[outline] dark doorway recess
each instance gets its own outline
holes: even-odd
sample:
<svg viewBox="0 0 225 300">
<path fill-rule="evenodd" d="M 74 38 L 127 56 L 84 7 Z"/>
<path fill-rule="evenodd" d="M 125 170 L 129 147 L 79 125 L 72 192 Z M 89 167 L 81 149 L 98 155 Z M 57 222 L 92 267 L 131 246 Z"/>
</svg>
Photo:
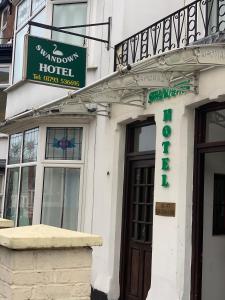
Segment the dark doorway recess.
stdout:
<svg viewBox="0 0 225 300">
<path fill-rule="evenodd" d="M 122 234 L 121 257 L 120 276 L 120 300 L 145 300 L 150 287 L 151 281 L 152 244 L 153 212 L 154 177 L 155 159 L 155 125 L 153 117 L 143 122 L 136 122 L 131 124 L 127 127 L 126 146 L 125 178 L 124 185 L 123 215 Z"/>
<path fill-rule="evenodd" d="M 225 103 L 219 103 L 215 102 L 203 106 L 196 109 L 195 132 L 194 164 L 193 206 L 192 217 L 193 218 L 192 225 L 192 259 L 191 282 L 191 300 L 204 300 L 202 287 L 204 286 L 203 281 L 204 276 L 203 271 L 204 252 L 205 230 L 204 205 L 204 200 L 206 196 L 204 187 L 205 183 L 205 177 L 207 173 L 207 159 L 214 154 L 219 157 L 218 153 L 225 153 Z M 214 195 L 210 198 L 215 202 L 215 196 L 218 194 L 215 189 L 218 184 L 217 182 L 221 175 L 214 172 L 214 176 L 211 182 L 214 187 Z M 214 228 L 216 223 L 210 227 L 210 235 L 214 238 L 216 232 Z M 212 221 L 216 213 L 214 207 L 214 212 L 210 214 Z"/>
</svg>

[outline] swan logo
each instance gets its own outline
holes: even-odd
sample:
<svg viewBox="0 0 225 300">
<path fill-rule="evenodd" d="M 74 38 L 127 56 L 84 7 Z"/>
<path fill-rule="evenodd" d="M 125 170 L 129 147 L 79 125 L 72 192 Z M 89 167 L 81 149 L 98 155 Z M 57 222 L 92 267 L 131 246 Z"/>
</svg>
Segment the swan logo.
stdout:
<svg viewBox="0 0 225 300">
<path fill-rule="evenodd" d="M 54 48 L 53 51 L 53 55 L 62 56 L 64 56 L 64 53 L 61 51 L 57 49 L 57 45 L 55 44 L 53 44 Z"/>
<path fill-rule="evenodd" d="M 76 51 L 72 54 L 66 57 L 64 57 L 64 53 L 62 51 L 58 50 L 58 48 L 57 44 L 53 44 L 53 47 L 52 54 L 51 54 L 47 51 L 40 45 L 38 45 L 36 46 L 36 50 L 44 57 L 51 62 L 59 63 L 59 64 L 63 63 L 66 64 L 74 61 L 78 59 L 79 57 L 79 56 Z"/>
</svg>

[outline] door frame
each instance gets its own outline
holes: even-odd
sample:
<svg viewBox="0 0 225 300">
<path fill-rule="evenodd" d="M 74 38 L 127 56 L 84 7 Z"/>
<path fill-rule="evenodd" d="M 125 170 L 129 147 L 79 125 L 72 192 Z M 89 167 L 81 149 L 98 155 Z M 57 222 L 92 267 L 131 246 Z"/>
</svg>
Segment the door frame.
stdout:
<svg viewBox="0 0 225 300">
<path fill-rule="evenodd" d="M 120 261 L 120 270 L 119 274 L 120 290 L 120 295 L 119 300 L 124 300 L 125 286 L 124 276 L 123 276 L 126 269 L 125 259 L 124 258 L 125 255 L 123 254 L 127 252 L 126 245 L 126 237 L 128 217 L 128 213 L 130 213 L 126 210 L 128 203 L 128 190 L 130 170 L 131 164 L 133 161 L 148 160 L 155 160 L 155 151 L 135 152 L 131 152 L 132 147 L 134 139 L 133 140 L 134 136 L 132 134 L 133 129 L 139 127 L 150 125 L 155 125 L 154 117 L 150 117 L 143 121 L 136 121 L 127 125 L 126 129 L 125 150 L 124 178 L 123 191 L 122 219 L 121 230 L 121 238 Z"/>
<path fill-rule="evenodd" d="M 203 236 L 204 194 L 204 163 L 205 153 L 208 153 L 225 151 L 225 141 L 219 142 L 205 142 L 206 126 L 206 113 L 220 109 L 225 109 L 225 103 L 214 102 L 209 104 L 204 105 L 196 109 L 195 121 L 194 154 L 193 192 L 192 219 L 192 251 L 191 274 L 191 291 L 190 300 L 201 300 L 202 292 L 202 262 L 203 240 Z"/>
</svg>

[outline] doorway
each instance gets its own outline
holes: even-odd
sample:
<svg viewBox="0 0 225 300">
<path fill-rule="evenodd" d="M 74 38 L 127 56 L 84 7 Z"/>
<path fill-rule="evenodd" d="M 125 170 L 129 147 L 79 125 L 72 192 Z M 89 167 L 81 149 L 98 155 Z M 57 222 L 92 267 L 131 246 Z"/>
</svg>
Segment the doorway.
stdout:
<svg viewBox="0 0 225 300">
<path fill-rule="evenodd" d="M 196 110 L 195 158 L 194 177 L 193 210 L 192 245 L 192 279 L 191 300 L 224 300 L 225 290 L 224 277 L 225 279 L 225 103 L 214 103 L 212 104 L 203 106 Z"/>
<path fill-rule="evenodd" d="M 123 220 L 122 231 L 121 263 L 120 274 L 120 285 L 121 287 L 120 300 L 145 300 L 150 287 L 151 281 L 152 242 L 154 185 L 155 151 L 155 147 L 156 129 L 154 119 L 151 118 L 143 122 L 137 122 L 130 124 L 127 128 L 126 151 L 125 179 L 124 186 Z"/>
</svg>

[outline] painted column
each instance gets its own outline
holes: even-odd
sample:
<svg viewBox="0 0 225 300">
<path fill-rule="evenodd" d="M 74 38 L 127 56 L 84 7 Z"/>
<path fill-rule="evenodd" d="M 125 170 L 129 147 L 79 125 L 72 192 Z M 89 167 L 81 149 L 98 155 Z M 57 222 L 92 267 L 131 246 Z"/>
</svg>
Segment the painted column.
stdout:
<svg viewBox="0 0 225 300">
<path fill-rule="evenodd" d="M 33 299 L 37 300 L 49 299 L 60 300 L 64 299 L 73 300 L 89 300 L 91 289 L 90 283 L 92 256 L 92 246 L 102 246 L 102 239 L 98 236 L 43 225 L 30 226 L 5 229 L 0 230 L 0 299 L 9 300 L 16 300 Z"/>
<path fill-rule="evenodd" d="M 185 103 L 181 101 L 179 96 L 166 102 L 155 104 L 158 105 L 155 117 L 157 128 L 156 153 L 155 178 L 155 185 L 154 200 L 155 204 L 153 225 L 153 243 L 152 266 L 152 275 L 151 288 L 148 294 L 147 300 L 188 300 L 190 296 L 191 258 L 191 216 L 192 194 L 193 166 L 193 161 L 194 119 L 194 111 L 185 108 Z M 170 210 L 175 207 L 175 212 Z M 157 211 L 157 205 L 160 209 Z"/>
</svg>

